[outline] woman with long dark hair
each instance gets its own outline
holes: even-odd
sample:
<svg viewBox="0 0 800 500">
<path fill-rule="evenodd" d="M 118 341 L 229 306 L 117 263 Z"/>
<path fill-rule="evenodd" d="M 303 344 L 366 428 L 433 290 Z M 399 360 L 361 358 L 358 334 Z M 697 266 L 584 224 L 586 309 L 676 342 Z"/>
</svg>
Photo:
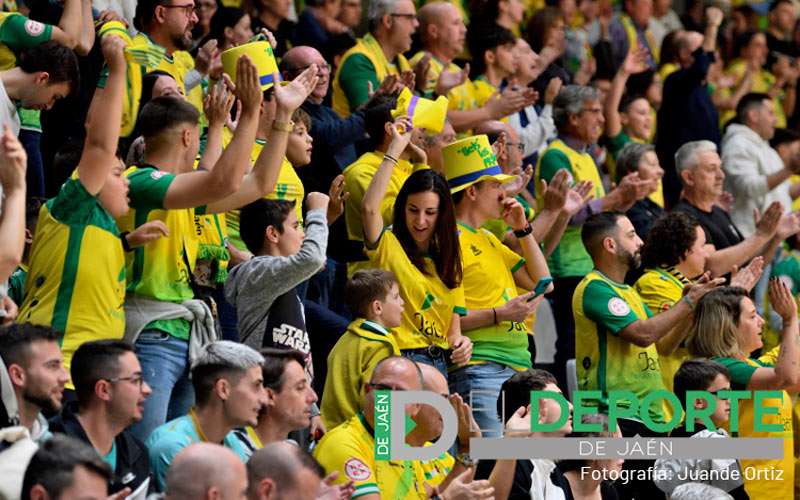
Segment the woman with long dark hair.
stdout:
<svg viewBox="0 0 800 500">
<path fill-rule="evenodd" d="M 208 39 L 213 39 L 217 40 L 217 47 L 221 51 L 247 43 L 253 36 L 253 31 L 251 27 L 251 18 L 244 10 L 236 8 L 226 7 L 220 7 L 215 13 L 210 22 L 210 27 L 208 35 Z"/>
<path fill-rule="evenodd" d="M 419 170 L 411 174 L 401 188 L 395 201 L 392 227 L 385 230 L 381 214 L 381 205 L 397 160 L 407 147 L 419 149 L 410 142 L 413 126 L 407 118 L 401 117 L 393 123 L 387 122 L 385 131 L 392 134 L 392 140 L 375 175 L 366 192 L 362 202 L 362 214 L 365 240 L 368 255 L 373 265 L 394 272 L 398 278 L 401 294 L 405 304 L 401 326 L 394 330 L 394 335 L 403 354 L 411 359 L 433 365 L 446 375 L 447 363 L 445 352 L 448 348 L 453 349 L 449 360 L 456 365 L 464 365 L 470 360 L 472 348 L 471 341 L 461 334 L 459 316 L 466 313 L 463 290 L 461 283 L 462 274 L 460 250 L 454 208 L 447 182 L 441 174 L 429 169 Z M 422 150 L 415 153 L 424 157 Z"/>
</svg>

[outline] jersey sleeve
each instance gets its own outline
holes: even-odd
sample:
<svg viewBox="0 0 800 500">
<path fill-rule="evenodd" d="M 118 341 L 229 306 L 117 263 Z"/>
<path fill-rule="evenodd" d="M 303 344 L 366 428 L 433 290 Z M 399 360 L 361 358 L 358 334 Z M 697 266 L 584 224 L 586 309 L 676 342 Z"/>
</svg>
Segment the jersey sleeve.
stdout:
<svg viewBox="0 0 800 500">
<path fill-rule="evenodd" d="M 154 168 L 140 168 L 126 174 L 130 183 L 129 190 L 129 195 L 131 202 L 131 206 L 138 209 L 164 209 L 164 201 L 169 187 L 176 176 L 174 174 L 157 170 Z"/>
<path fill-rule="evenodd" d="M 594 280 L 587 285 L 583 296 L 583 310 L 587 318 L 597 323 L 598 327 L 602 327 L 616 335 L 622 330 L 639 319 L 625 300 L 621 297 L 606 283 L 601 280 Z"/>
<path fill-rule="evenodd" d="M 327 441 L 327 446 L 318 446 L 314 451 L 314 455 L 328 475 L 338 470 L 338 475 L 335 484 L 345 483 L 352 480 L 354 482 L 355 490 L 350 498 L 354 499 L 369 494 L 381 494 L 377 483 L 374 453 L 354 443 L 341 440 L 335 442 Z"/>
<path fill-rule="evenodd" d="M 368 82 L 372 82 L 374 91 L 379 88 L 381 82 L 378 81 L 375 69 L 373 65 L 366 56 L 359 54 L 354 54 L 347 58 L 341 68 L 339 75 L 339 84 L 346 95 L 351 111 L 369 100 Z"/>
<path fill-rule="evenodd" d="M 0 27 L 0 42 L 6 45 L 14 51 L 22 50 L 34 47 L 51 39 L 52 35 L 53 26 L 32 20 L 20 14 L 17 14 L 8 16 Z"/>
<path fill-rule="evenodd" d="M 733 358 L 713 358 L 713 360 L 718 362 L 727 368 L 730 374 L 731 388 L 735 390 L 746 390 L 751 378 L 757 367 L 739 359 Z"/>
<path fill-rule="evenodd" d="M 606 144 L 609 152 L 615 160 L 622 148 L 631 141 L 628 135 L 624 131 L 620 131 L 617 135 L 611 138 L 607 138 Z"/>
<path fill-rule="evenodd" d="M 455 313 L 462 317 L 467 315 L 467 311 L 464 292 L 463 284 L 459 284 L 456 288 L 451 290 L 453 297 L 453 304 L 454 302 L 453 311 Z"/>
<path fill-rule="evenodd" d="M 773 269 L 772 274 L 773 277 L 779 277 L 790 289 L 795 297 L 800 291 L 800 264 L 793 254 L 781 260 Z"/>
<path fill-rule="evenodd" d="M 563 152 L 553 149 L 551 149 L 542 156 L 539 167 L 540 169 L 540 178 L 548 182 L 549 183 L 554 175 L 561 169 L 567 169 L 571 176 L 573 175 L 571 164 L 567 156 Z"/>
<path fill-rule="evenodd" d="M 49 209 L 52 216 L 57 220 L 65 224 L 84 224 L 88 222 L 95 206 L 95 198 L 90 194 L 86 190 L 79 180 L 70 178 L 63 185 L 59 193 L 52 201 Z"/>
</svg>

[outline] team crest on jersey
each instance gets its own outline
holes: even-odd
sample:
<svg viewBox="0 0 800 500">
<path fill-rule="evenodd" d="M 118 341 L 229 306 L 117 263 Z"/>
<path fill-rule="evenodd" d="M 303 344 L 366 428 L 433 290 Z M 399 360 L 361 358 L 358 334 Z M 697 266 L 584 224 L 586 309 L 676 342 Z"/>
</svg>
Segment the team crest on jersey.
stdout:
<svg viewBox="0 0 800 500">
<path fill-rule="evenodd" d="M 31 36 L 35 37 L 41 35 L 44 31 L 45 25 L 37 21 L 31 20 L 27 20 L 24 25 L 25 31 Z"/>
<path fill-rule="evenodd" d="M 153 170 L 155 171 L 151 172 L 150 176 L 153 180 L 157 180 L 166 175 L 166 172 L 158 170 Z"/>
<path fill-rule="evenodd" d="M 351 458 L 344 464 L 344 470 L 347 477 L 355 481 L 363 481 L 367 479 L 371 476 L 371 471 L 365 463 L 356 458 Z"/>
<path fill-rule="evenodd" d="M 609 300 L 608 304 L 608 308 L 611 313 L 615 316 L 621 317 L 625 316 L 630 313 L 630 308 L 628 304 L 622 299 L 618 297 L 614 297 Z"/>
</svg>

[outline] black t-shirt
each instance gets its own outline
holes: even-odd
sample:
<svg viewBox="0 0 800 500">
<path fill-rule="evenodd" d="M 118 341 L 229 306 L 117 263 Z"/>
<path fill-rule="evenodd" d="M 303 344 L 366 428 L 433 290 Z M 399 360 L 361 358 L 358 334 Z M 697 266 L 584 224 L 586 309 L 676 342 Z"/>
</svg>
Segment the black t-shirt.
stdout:
<svg viewBox="0 0 800 500">
<path fill-rule="evenodd" d="M 268 313 L 262 347 L 270 347 L 282 349 L 292 349 L 297 350 L 304 354 L 306 363 L 305 370 L 310 383 L 313 379 L 313 367 L 310 346 L 303 305 L 299 298 L 295 288 L 278 297 L 271 306 Z"/>
<path fill-rule="evenodd" d="M 727 212 L 715 205 L 710 212 L 704 211 L 688 203 L 685 199 L 682 199 L 674 206 L 673 211 L 682 212 L 691 215 L 697 219 L 705 233 L 707 243 L 713 244 L 716 250 L 721 250 L 735 245 L 741 242 L 744 238 L 735 226 Z"/>
</svg>

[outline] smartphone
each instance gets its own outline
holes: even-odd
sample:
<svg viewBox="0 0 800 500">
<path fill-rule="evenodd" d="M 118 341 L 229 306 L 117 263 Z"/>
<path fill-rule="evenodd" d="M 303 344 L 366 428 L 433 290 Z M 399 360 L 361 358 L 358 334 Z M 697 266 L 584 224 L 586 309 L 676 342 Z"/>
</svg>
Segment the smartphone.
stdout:
<svg viewBox="0 0 800 500">
<path fill-rule="evenodd" d="M 533 300 L 537 297 L 545 293 L 550 284 L 554 281 L 552 277 L 542 277 L 536 285 L 530 296 L 527 300 L 528 303 Z"/>
</svg>

